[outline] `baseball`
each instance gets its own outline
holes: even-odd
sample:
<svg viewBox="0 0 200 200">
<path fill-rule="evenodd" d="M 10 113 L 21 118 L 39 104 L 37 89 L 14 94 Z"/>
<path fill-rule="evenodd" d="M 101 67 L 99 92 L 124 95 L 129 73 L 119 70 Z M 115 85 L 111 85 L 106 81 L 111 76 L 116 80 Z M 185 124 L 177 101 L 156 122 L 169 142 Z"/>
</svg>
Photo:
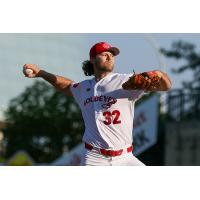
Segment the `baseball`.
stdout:
<svg viewBox="0 0 200 200">
<path fill-rule="evenodd" d="M 33 73 L 33 70 L 31 69 L 25 69 L 25 74 L 27 74 L 28 75 Z"/>
</svg>

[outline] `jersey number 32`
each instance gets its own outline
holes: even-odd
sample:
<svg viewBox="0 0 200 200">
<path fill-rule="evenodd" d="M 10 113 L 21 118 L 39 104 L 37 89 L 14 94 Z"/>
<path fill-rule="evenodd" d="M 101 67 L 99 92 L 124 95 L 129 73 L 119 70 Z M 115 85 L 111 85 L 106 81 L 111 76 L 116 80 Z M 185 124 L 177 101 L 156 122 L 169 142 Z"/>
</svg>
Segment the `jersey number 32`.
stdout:
<svg viewBox="0 0 200 200">
<path fill-rule="evenodd" d="M 119 110 L 115 110 L 113 111 L 112 112 L 112 113 L 108 111 L 104 112 L 103 113 L 104 118 L 105 116 L 105 121 L 103 121 L 105 125 L 110 125 L 111 123 L 116 124 L 120 124 L 121 122 L 121 120 L 119 120 L 120 115 L 120 111 Z"/>
</svg>

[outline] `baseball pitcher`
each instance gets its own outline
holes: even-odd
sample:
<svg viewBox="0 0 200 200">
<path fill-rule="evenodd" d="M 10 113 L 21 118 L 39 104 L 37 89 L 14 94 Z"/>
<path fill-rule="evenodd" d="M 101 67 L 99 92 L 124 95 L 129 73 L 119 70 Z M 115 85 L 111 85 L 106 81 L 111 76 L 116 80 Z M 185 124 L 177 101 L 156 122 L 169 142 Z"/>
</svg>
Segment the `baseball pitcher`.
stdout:
<svg viewBox="0 0 200 200">
<path fill-rule="evenodd" d="M 52 84 L 56 88 L 63 92 L 69 96 L 73 96 L 81 109 L 85 125 L 85 131 L 83 136 L 84 150 L 82 154 L 81 165 L 92 166 L 121 166 L 125 165 L 138 166 L 143 166 L 144 164 L 134 156 L 132 152 L 134 147 L 132 146 L 133 140 L 132 132 L 133 126 L 133 114 L 135 102 L 146 93 L 153 91 L 168 91 L 171 87 L 171 82 L 167 74 L 159 70 L 155 70 L 136 74 L 125 74 L 113 73 L 115 58 L 120 52 L 118 48 L 112 46 L 104 41 L 96 44 L 90 49 L 89 56 L 89 60 L 84 61 L 82 64 L 83 73 L 87 76 L 94 76 L 90 79 L 84 80 L 78 83 L 67 78 L 49 73 L 41 69 L 36 64 L 25 64 L 23 67 L 23 71 L 26 77 L 31 78 L 40 77 Z"/>
</svg>

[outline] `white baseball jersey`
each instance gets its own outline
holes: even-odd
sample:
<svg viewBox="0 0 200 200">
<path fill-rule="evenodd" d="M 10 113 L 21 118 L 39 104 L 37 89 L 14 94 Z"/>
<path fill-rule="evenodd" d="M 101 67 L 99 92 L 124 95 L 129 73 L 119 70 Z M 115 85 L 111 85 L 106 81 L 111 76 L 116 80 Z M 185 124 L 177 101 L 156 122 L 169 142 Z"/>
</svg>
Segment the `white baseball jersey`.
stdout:
<svg viewBox="0 0 200 200">
<path fill-rule="evenodd" d="M 140 98 L 145 92 L 141 90 L 133 90 L 129 91 L 122 88 L 122 84 L 130 78 L 131 74 L 110 73 L 98 82 L 96 82 L 94 78 L 89 80 L 85 80 L 79 83 L 75 83 L 73 82 L 70 88 L 73 95 L 76 101 L 81 109 L 85 125 L 85 130 L 83 138 L 83 141 L 92 145 L 96 147 L 110 149 L 120 149 L 132 145 L 132 137 L 134 105 L 136 100 Z"/>
</svg>

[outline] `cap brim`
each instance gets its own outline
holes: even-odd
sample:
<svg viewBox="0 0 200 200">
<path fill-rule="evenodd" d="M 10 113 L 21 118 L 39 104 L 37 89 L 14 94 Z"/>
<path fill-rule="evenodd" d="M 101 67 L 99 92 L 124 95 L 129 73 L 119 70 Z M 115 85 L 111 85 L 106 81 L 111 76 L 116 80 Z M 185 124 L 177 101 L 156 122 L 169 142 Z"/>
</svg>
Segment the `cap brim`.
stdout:
<svg viewBox="0 0 200 200">
<path fill-rule="evenodd" d="M 109 50 L 112 54 L 113 53 L 114 56 L 118 55 L 120 52 L 120 50 L 119 49 L 115 47 L 110 47 L 112 48 L 109 48 L 108 52 Z"/>
</svg>

